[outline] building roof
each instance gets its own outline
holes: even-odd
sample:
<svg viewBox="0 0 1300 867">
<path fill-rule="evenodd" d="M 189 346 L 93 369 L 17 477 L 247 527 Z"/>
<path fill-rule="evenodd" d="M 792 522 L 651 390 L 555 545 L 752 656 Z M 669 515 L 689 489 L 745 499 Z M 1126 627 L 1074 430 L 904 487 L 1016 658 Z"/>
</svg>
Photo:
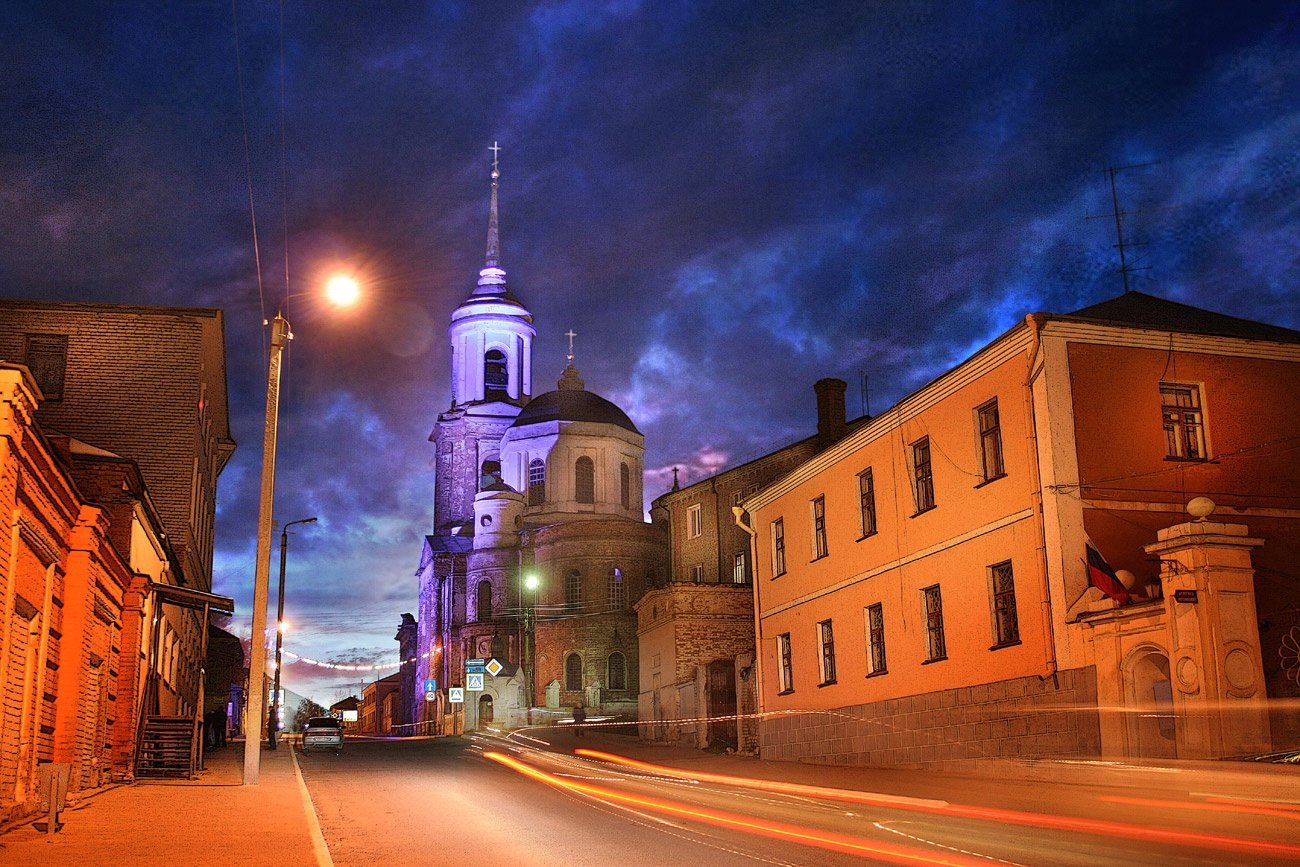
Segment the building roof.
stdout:
<svg viewBox="0 0 1300 867">
<path fill-rule="evenodd" d="M 609 423 L 637 434 L 641 433 L 624 411 L 612 402 L 594 393 L 585 390 L 585 385 L 570 361 L 559 381 L 557 390 L 539 395 L 525 405 L 510 428 L 516 428 L 531 424 L 552 421 Z"/>
<path fill-rule="evenodd" d="M 1055 318 L 1097 321 L 1109 324 L 1146 327 L 1166 331 L 1292 343 L 1300 342 L 1300 332 L 1283 327 L 1239 318 L 1176 302 L 1139 292 L 1128 292 L 1107 300 Z"/>
</svg>

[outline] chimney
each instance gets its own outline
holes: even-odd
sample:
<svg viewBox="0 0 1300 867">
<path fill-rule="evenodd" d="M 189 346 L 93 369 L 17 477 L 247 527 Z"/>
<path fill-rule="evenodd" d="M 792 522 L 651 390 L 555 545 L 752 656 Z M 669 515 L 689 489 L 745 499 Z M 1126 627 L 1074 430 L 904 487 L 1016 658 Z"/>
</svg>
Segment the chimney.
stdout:
<svg viewBox="0 0 1300 867">
<path fill-rule="evenodd" d="M 824 448 L 840 438 L 846 432 L 846 412 L 845 397 L 847 386 L 845 381 L 833 378 L 824 378 L 813 384 L 817 402 L 817 425 L 818 447 Z"/>
</svg>

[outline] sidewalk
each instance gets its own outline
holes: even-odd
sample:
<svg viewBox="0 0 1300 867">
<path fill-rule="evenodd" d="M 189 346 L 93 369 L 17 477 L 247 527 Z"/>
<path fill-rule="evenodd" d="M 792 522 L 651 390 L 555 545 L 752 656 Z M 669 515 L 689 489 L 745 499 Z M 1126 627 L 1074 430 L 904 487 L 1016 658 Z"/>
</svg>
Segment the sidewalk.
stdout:
<svg viewBox="0 0 1300 867">
<path fill-rule="evenodd" d="M 85 800 L 62 814 L 64 828 L 50 839 L 27 824 L 0 837 L 0 862 L 27 865 L 167 865 L 275 865 L 279 867 L 314 867 L 331 864 L 310 809 L 287 742 L 274 752 L 262 749 L 259 786 L 242 786 L 243 741 L 208 755 L 206 771 L 195 781 L 143 781 L 110 789 Z"/>
</svg>

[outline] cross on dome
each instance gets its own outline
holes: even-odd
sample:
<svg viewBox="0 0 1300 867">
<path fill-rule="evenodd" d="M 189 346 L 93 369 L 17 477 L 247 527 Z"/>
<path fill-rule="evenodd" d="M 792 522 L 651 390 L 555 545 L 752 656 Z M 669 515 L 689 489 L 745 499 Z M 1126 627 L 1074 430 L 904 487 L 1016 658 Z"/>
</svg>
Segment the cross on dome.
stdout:
<svg viewBox="0 0 1300 867">
<path fill-rule="evenodd" d="M 578 335 L 571 329 L 564 334 L 568 337 L 569 343 L 569 349 L 567 359 L 569 364 L 572 365 L 574 358 L 574 338 Z"/>
</svg>

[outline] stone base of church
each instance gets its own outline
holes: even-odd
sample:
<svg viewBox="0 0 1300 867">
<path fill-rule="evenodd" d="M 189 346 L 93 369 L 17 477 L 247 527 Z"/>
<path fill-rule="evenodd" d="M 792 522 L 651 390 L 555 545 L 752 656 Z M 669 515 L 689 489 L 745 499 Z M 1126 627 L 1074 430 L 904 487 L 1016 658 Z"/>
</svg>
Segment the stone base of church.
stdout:
<svg viewBox="0 0 1300 867">
<path fill-rule="evenodd" d="M 764 759 L 805 761 L 815 763 L 939 769 L 970 769 L 981 761 L 1010 758 L 1093 757 L 1100 756 L 1100 728 L 1094 667 L 1058 672 L 1055 678 L 1022 677 L 988 684 L 945 690 L 834 709 L 768 717 L 759 724 L 760 757 Z"/>
</svg>

